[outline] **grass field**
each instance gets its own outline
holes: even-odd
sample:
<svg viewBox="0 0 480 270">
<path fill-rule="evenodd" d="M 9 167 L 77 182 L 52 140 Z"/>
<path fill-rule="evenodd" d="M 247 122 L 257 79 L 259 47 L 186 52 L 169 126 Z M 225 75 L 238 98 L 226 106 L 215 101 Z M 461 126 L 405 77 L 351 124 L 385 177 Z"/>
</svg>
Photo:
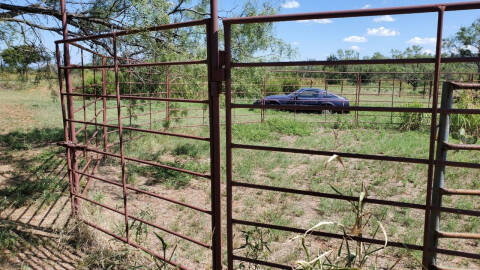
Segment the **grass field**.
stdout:
<svg viewBox="0 0 480 270">
<path fill-rule="evenodd" d="M 47 82 L 36 85 L 27 85 L 21 90 L 4 85 L 0 88 L 0 114 L 6 116 L 0 119 L 0 192 L 2 199 L 0 238 L 4 267 L 28 269 L 39 262 L 51 269 L 57 262 L 67 268 L 104 269 L 110 266 L 125 270 L 137 266 L 141 269 L 152 269 L 156 263 L 152 258 L 112 241 L 104 234 L 75 225 L 68 218 L 70 208 L 63 150 L 52 144 L 63 139 L 60 103 Z M 357 196 L 362 192 L 362 182 L 368 192 L 368 197 L 423 204 L 425 200 L 427 165 L 348 159 L 327 163 L 328 157 L 235 149 L 233 153 L 233 177 L 235 181 Z M 267 111 L 264 123 L 234 124 L 233 141 L 237 143 L 419 158 L 428 158 L 428 118 L 425 128 L 412 131 L 398 129 L 400 115 L 360 114 L 358 126 L 354 121 L 354 113 L 342 115 Z M 356 219 L 351 204 L 343 201 L 244 188 L 234 188 L 234 218 L 307 229 L 320 222 L 336 222 L 352 228 Z M 209 143 L 156 135 L 146 135 L 127 143 L 126 155 L 205 173 L 209 171 Z M 131 185 L 200 207 L 210 209 L 210 187 L 208 180 L 127 162 L 127 181 Z M 210 238 L 210 216 L 133 192 L 128 192 L 129 208 L 134 215 L 207 243 Z M 292 265 L 307 256 L 295 234 L 244 226 L 235 226 L 235 254 Z M 372 215 L 362 234 L 384 240 L 383 233 L 374 233 L 379 221 L 384 227 L 389 240 L 422 245 L 424 215 L 423 211 L 367 204 L 364 211 Z M 209 269 L 209 250 L 129 220 L 134 241 L 167 254 L 193 269 Z M 421 252 L 387 248 L 369 257 L 367 269 L 420 269 Z M 208 127 L 185 127 L 208 123 L 208 114 L 203 106 L 177 105 L 170 126 L 170 131 L 208 137 Z M 119 234 L 125 233 L 122 216 L 82 201 L 82 217 Z M 86 197 L 123 211 L 123 197 L 121 188 L 94 181 Z M 446 185 L 451 188 L 480 189 L 480 175 L 479 170 L 447 168 Z M 442 218 L 442 230 L 480 233 L 480 219 L 446 213 Z M 306 249 L 313 253 L 339 249 L 340 241 L 313 236 L 306 239 Z M 117 182 L 122 180 L 119 160 L 106 158 L 97 174 Z M 480 241 L 464 240 L 441 240 L 441 247 L 480 253 Z M 475 197 L 445 197 L 444 206 L 466 209 L 480 209 L 480 203 Z M 150 104 L 136 107 L 132 124 L 150 129 Z M 161 130 L 165 128 L 164 115 L 165 103 L 152 103 L 152 129 Z M 234 112 L 236 122 L 257 122 L 261 119 L 259 110 L 239 109 Z M 478 154 L 452 150 L 448 160 L 480 162 Z M 375 96 L 376 90 L 372 88 L 372 96 L 362 106 L 390 106 L 391 96 Z M 441 256 L 446 265 L 479 268 L 480 263 Z M 116 124 L 116 107 L 108 110 L 112 124 Z M 339 233 L 339 226 L 325 225 L 322 230 Z M 109 143 L 118 140 L 117 133 L 110 133 Z M 85 119 L 90 120 L 94 113 L 91 109 L 85 113 Z M 130 123 L 128 112 L 123 110 L 124 123 Z M 257 269 L 252 265 L 242 264 L 243 269 Z M 403 96 L 404 105 L 415 101 Z M 78 111 L 76 118 L 83 120 L 83 111 Z M 252 101 L 239 98 L 235 102 L 246 103 Z M 386 125 L 377 125 L 374 121 L 386 121 Z M 45 255 L 39 256 L 35 249 L 42 250 Z M 159 235 L 169 246 L 163 247 Z M 138 135 L 125 131 L 126 137 Z M 46 240 L 48 233 L 56 240 Z M 83 104 L 77 99 L 75 108 Z M 116 103 L 110 102 L 107 107 L 114 107 Z M 115 145 L 110 151 L 119 152 Z"/>
</svg>

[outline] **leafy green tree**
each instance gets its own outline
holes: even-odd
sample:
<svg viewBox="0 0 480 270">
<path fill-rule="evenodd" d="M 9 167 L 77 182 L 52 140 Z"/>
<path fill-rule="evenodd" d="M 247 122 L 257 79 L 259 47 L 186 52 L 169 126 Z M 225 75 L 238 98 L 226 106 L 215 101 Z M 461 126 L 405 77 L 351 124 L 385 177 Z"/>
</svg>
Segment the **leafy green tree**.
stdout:
<svg viewBox="0 0 480 270">
<path fill-rule="evenodd" d="M 475 57 L 480 56 L 480 18 L 473 22 L 470 26 L 465 26 L 460 28 L 452 37 L 445 39 L 443 43 L 445 48 L 449 50 L 452 56 Z M 476 62 L 477 72 L 480 72 L 480 62 Z"/>
<path fill-rule="evenodd" d="M 30 64 L 37 63 L 41 61 L 48 61 L 50 57 L 38 48 L 32 45 L 21 45 L 10 47 L 2 51 L 0 55 L 5 63 L 8 65 L 8 68 L 16 71 L 22 74 L 26 78 L 28 70 Z"/>
</svg>

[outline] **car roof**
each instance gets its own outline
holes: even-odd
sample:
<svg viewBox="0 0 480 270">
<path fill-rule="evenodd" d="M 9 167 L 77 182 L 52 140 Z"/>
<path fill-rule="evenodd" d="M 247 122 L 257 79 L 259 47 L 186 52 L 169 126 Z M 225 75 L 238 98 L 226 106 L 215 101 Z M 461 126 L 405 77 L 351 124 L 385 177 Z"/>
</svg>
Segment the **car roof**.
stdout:
<svg viewBox="0 0 480 270">
<path fill-rule="evenodd" d="M 327 91 L 327 90 L 316 88 L 302 88 L 298 90 L 312 90 L 323 91 Z"/>
</svg>

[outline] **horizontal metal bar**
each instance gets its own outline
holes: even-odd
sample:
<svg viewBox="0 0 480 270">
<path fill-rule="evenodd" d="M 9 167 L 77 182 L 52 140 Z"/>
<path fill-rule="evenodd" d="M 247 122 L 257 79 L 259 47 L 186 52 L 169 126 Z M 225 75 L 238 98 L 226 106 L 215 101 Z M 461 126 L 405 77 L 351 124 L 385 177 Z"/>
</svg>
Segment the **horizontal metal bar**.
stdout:
<svg viewBox="0 0 480 270">
<path fill-rule="evenodd" d="M 433 71 L 429 72 L 399 72 L 377 71 L 363 71 L 359 72 L 351 71 L 343 71 L 345 72 L 337 71 L 333 71 L 311 70 L 273 70 L 269 72 L 273 73 L 271 74 L 278 73 L 310 73 L 333 74 L 395 74 L 422 74 L 426 75 L 427 74 L 431 74 L 435 73 Z M 479 73 L 474 72 L 442 72 L 439 74 L 446 75 L 475 75 Z M 330 80 L 349 80 L 347 79 L 327 79 Z M 414 79 L 416 80 L 427 81 L 431 80 Z M 310 79 L 309 77 L 299 79 Z M 274 78 L 279 78 L 275 76 Z"/>
<path fill-rule="evenodd" d="M 192 60 L 190 61 L 185 61 L 163 62 L 144 63 L 126 64 L 119 64 L 118 67 L 121 68 L 142 67 L 163 66 L 188 65 L 192 65 L 205 64 L 208 62 L 205 60 Z M 85 66 L 75 65 L 71 65 L 69 66 L 61 66 L 58 68 L 63 69 L 71 69 L 69 70 L 78 69 L 113 69 L 116 67 L 113 65 L 99 65 Z"/>
<path fill-rule="evenodd" d="M 368 65 L 391 64 L 428 64 L 435 63 L 435 58 L 409 58 L 405 59 L 380 59 L 358 60 L 344 60 L 332 61 L 328 60 L 308 61 L 288 61 L 266 62 L 232 62 L 232 67 L 242 68 L 249 67 L 268 67 L 291 66 L 326 66 L 349 65 Z M 451 63 L 472 62 L 476 62 L 480 61 L 480 57 L 451 57 L 447 58 L 442 58 L 442 63 Z"/>
<path fill-rule="evenodd" d="M 133 219 L 151 226 L 168 233 L 178 237 L 196 244 L 205 248 L 211 249 L 211 245 L 206 244 L 189 237 L 175 232 L 163 227 L 143 219 L 130 215 L 127 216 L 132 219 Z"/>
<path fill-rule="evenodd" d="M 459 189 L 455 189 L 441 188 L 441 191 L 443 195 L 475 195 L 480 196 L 480 190 Z"/>
<path fill-rule="evenodd" d="M 155 193 L 139 189 L 129 185 L 126 185 L 126 188 L 133 191 L 144 194 L 163 200 L 176 204 L 195 210 L 201 212 L 208 214 L 211 214 L 211 211 L 194 206 L 178 201 L 165 197 Z M 123 187 L 123 185 L 114 181 L 110 180 L 95 175 L 74 171 L 82 175 L 107 183 L 120 187 Z"/>
<path fill-rule="evenodd" d="M 258 23 L 275 22 L 299 20 L 322 19 L 342 18 L 361 17 L 387 15 L 412 14 L 419 13 L 439 12 L 441 6 L 445 7 L 445 11 L 452 11 L 474 9 L 480 9 L 480 2 L 461 2 L 459 3 L 446 3 L 438 4 L 397 7 L 370 9 L 345 10 L 339 11 L 315 12 L 308 13 L 286 14 L 259 16 L 248 17 L 228 18 L 223 18 L 223 24 L 235 24 Z"/>
<path fill-rule="evenodd" d="M 286 188 L 246 183 L 242 182 L 232 181 L 232 185 L 234 186 L 250 188 L 263 190 L 267 190 L 281 192 L 306 195 L 310 196 L 326 198 L 342 200 L 349 201 L 358 201 L 359 197 L 328 193 L 319 192 Z M 427 206 L 419 204 L 395 201 L 383 200 L 379 199 L 365 198 L 363 202 L 382 205 L 386 205 L 400 207 L 418 209 L 425 210 Z"/>
<path fill-rule="evenodd" d="M 210 138 L 196 136 L 183 134 L 174 133 L 158 131 L 147 129 L 136 128 L 127 126 L 126 126 L 121 127 L 125 130 L 129 130 L 147 133 L 169 136 L 178 137 L 197 140 L 204 141 L 210 141 Z M 118 129 L 119 127 L 115 125 L 99 123 L 87 122 L 79 120 L 64 119 L 67 121 L 77 123 L 90 125 L 94 126 L 98 126 Z"/>
<path fill-rule="evenodd" d="M 317 111 L 325 110 L 340 111 L 359 111 L 394 112 L 403 112 L 426 113 L 431 113 L 433 109 L 429 108 L 419 108 L 397 107 L 376 107 L 360 106 L 338 107 L 325 106 L 315 105 L 310 106 L 296 105 L 266 105 L 240 104 L 235 103 L 230 105 L 233 108 L 237 108 L 266 109 L 273 109 L 294 110 Z"/>
<path fill-rule="evenodd" d="M 480 145 L 472 144 L 457 144 L 446 142 L 444 142 L 445 147 L 450 150 L 480 150 Z"/>
<path fill-rule="evenodd" d="M 330 238 L 343 239 L 346 237 L 351 240 L 380 245 L 386 245 L 384 240 L 368 238 L 357 236 L 348 235 L 346 236 L 342 234 L 333 233 L 318 231 L 310 231 L 309 234 L 317 236 L 326 237 Z M 290 227 L 271 224 L 268 224 L 244 220 L 232 219 L 232 224 L 237 224 L 251 226 L 266 228 L 303 234 L 308 231 L 304 229 Z M 388 241 L 387 246 L 405 248 L 413 250 L 422 250 L 423 248 L 422 246 L 418 245 L 409 244 L 392 241 Z"/>
<path fill-rule="evenodd" d="M 78 108 L 73 111 L 73 113 L 75 113 L 85 109 L 99 100 L 95 99 L 94 100 L 86 104 L 85 105 Z"/>
<path fill-rule="evenodd" d="M 98 206 L 100 206 L 109 210 L 117 213 L 121 215 L 122 215 L 126 214 L 122 211 L 116 209 L 112 207 L 108 206 L 104 204 L 88 198 L 84 196 L 79 194 L 73 193 L 72 195 L 75 197 L 77 197 L 89 202 Z"/>
<path fill-rule="evenodd" d="M 452 232 L 436 231 L 438 237 L 445 238 L 465 239 L 472 240 L 480 240 L 480 233 L 472 233 L 456 232 Z"/>
<path fill-rule="evenodd" d="M 260 265 L 277 268 L 278 269 L 292 270 L 293 269 L 292 266 L 285 265 L 269 262 L 256 259 L 249 258 L 235 255 L 232 255 L 232 259 L 234 260 L 252 263 L 255 264 Z"/>
<path fill-rule="evenodd" d="M 435 160 L 435 165 L 445 166 L 458 167 L 467 168 L 480 169 L 480 163 L 465 162 L 449 161 L 445 161 L 437 160 L 436 162 Z"/>
<path fill-rule="evenodd" d="M 136 248 L 138 248 L 146 252 L 159 259 L 168 263 L 173 266 L 177 269 L 188 270 L 188 269 L 177 263 L 169 260 L 155 252 L 133 242 L 129 241 L 125 238 L 107 230 L 96 225 L 86 220 L 79 217 L 77 217 L 77 219 L 90 226 L 101 231 L 110 236 L 115 238 Z"/>
<path fill-rule="evenodd" d="M 138 67 L 142 67 L 161 66 L 165 66 L 184 65 L 190 65 L 203 64 L 207 64 L 207 60 L 192 60 L 188 61 L 182 61 L 162 62 L 157 62 L 149 63 L 141 62 L 143 63 L 125 64 L 119 64 L 118 67 L 121 68 Z"/>
<path fill-rule="evenodd" d="M 343 158 L 353 158 L 373 160 L 386 161 L 390 161 L 410 163 L 423 164 L 429 164 L 429 159 L 411 158 L 404 157 L 386 156 L 366 154 L 360 154 L 341 152 L 328 151 L 314 150 L 303 149 L 289 148 L 276 147 L 266 146 L 252 145 L 238 144 L 232 143 L 232 148 L 247 149 L 252 150 L 269 151 L 291 153 L 305 154 L 325 156 L 330 156 L 337 155 Z"/>
<path fill-rule="evenodd" d="M 196 172 L 188 170 L 161 164 L 156 162 L 148 161 L 130 157 L 125 157 L 125 160 L 132 161 L 144 164 L 162 168 L 180 172 L 196 176 L 211 179 L 210 175 Z M 85 150 L 87 151 L 94 152 L 100 154 L 106 155 L 112 157 L 121 158 L 121 155 L 116 154 L 95 149 L 82 145 L 77 145 L 74 149 L 81 151 Z M 69 146 L 67 145 L 67 147 L 71 147 Z"/>
<path fill-rule="evenodd" d="M 469 269 L 461 268 L 448 267 L 444 266 L 435 265 L 434 264 L 433 269 L 438 270 L 467 270 Z"/>
<path fill-rule="evenodd" d="M 136 29 L 121 31 L 113 32 L 102 34 L 85 36 L 77 38 L 65 39 L 61 40 L 57 40 L 54 42 L 58 44 L 61 43 L 69 43 L 81 41 L 91 40 L 103 38 L 109 38 L 115 36 L 117 37 L 131 34 L 135 34 L 144 32 L 159 31 L 179 28 L 195 26 L 200 25 L 205 25 L 210 20 L 206 19 L 196 20 L 185 22 L 174 23 L 161 25 L 142 29 Z"/>
<path fill-rule="evenodd" d="M 177 102 L 194 103 L 198 103 L 207 104 L 208 100 L 183 99 L 169 98 L 151 97 L 147 97 L 128 95 L 120 95 L 120 99 L 129 100 L 143 100 L 162 101 Z M 111 99 L 115 99 L 118 97 L 115 95 L 103 95 L 91 94 L 71 93 L 62 93 L 62 95 L 69 96 L 76 96 L 83 97 L 81 96 L 90 97 L 107 98 Z"/>
<path fill-rule="evenodd" d="M 453 90 L 470 89 L 474 89 L 478 90 L 480 89 L 480 85 L 479 83 L 463 82 L 455 82 L 449 81 L 448 83 L 453 86 Z"/>
<path fill-rule="evenodd" d="M 480 253 L 473 253 L 461 251 L 452 250 L 437 248 L 434 251 L 441 254 L 453 256 L 468 258 L 475 259 L 480 259 Z"/>
<path fill-rule="evenodd" d="M 450 114 L 480 114 L 480 109 L 438 109 L 437 111 L 441 113 Z"/>
<path fill-rule="evenodd" d="M 472 216 L 479 217 L 480 217 L 480 211 L 476 210 L 471 210 L 454 208 L 446 207 L 440 207 L 440 211 L 447 213 L 451 213 L 455 214 Z"/>
</svg>

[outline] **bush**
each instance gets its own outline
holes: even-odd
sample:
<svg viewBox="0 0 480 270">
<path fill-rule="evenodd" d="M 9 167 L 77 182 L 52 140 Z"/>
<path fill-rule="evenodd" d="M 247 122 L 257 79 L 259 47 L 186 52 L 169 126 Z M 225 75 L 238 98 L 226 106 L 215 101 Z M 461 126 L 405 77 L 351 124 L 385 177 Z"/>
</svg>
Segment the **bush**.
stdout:
<svg viewBox="0 0 480 270">
<path fill-rule="evenodd" d="M 283 93 L 290 93 L 295 91 L 299 89 L 301 85 L 301 83 L 299 79 L 297 78 L 287 78 L 282 80 L 282 89 Z"/>
<path fill-rule="evenodd" d="M 425 116 L 423 113 L 407 112 L 402 112 L 404 113 L 400 113 L 400 120 L 399 129 L 404 130 L 419 130 L 422 126 L 424 124 Z M 422 108 L 422 104 L 416 102 L 408 105 L 407 108 Z"/>
<path fill-rule="evenodd" d="M 464 132 L 466 136 L 472 136 L 478 138 L 480 135 L 480 115 L 468 114 L 451 114 L 450 123 L 450 131 L 454 137 L 459 137 L 461 132 Z M 456 108 L 463 109 L 480 109 L 480 103 L 479 99 L 475 95 L 475 93 L 468 91 L 464 91 L 456 103 Z"/>
</svg>

